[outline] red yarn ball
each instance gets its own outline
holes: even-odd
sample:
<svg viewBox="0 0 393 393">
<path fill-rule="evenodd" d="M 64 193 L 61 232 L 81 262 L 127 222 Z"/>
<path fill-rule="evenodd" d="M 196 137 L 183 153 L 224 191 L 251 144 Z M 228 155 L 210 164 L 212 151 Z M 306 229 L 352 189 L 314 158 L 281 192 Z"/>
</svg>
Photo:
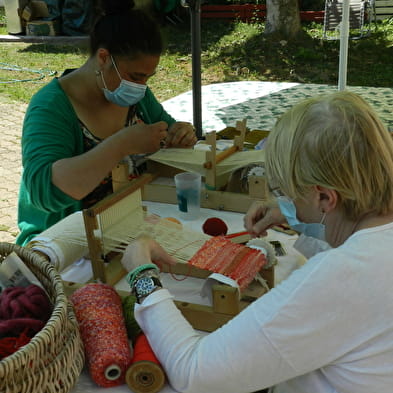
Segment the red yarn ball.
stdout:
<svg viewBox="0 0 393 393">
<path fill-rule="evenodd" d="M 226 235 L 228 230 L 228 228 L 225 222 L 221 219 L 216 217 L 211 217 L 213 218 L 208 218 L 204 223 L 202 227 L 204 233 L 209 235 L 211 236 L 215 236 Z"/>
</svg>

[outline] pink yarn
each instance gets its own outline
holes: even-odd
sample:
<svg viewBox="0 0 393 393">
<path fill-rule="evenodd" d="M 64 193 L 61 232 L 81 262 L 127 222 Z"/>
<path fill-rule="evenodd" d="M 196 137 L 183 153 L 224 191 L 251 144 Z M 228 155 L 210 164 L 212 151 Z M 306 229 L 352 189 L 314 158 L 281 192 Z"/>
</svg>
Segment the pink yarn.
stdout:
<svg viewBox="0 0 393 393">
<path fill-rule="evenodd" d="M 4 320 L 0 320 L 0 337 L 15 337 L 19 336 L 23 332 L 25 332 L 27 336 L 32 337 L 37 333 L 45 326 L 45 322 L 36 319 L 30 318 L 16 318 L 14 319 Z"/>
<path fill-rule="evenodd" d="M 37 285 L 32 284 L 26 287 L 10 287 L 5 289 L 0 295 L 0 337 L 15 337 L 24 332 L 31 338 L 44 327 L 52 312 L 52 306 L 45 291 Z"/>
<path fill-rule="evenodd" d="M 26 287 L 10 287 L 5 289 L 0 296 L 0 319 L 7 320 L 17 318 L 31 318 L 46 322 L 51 315 L 52 307 L 48 298 L 44 290 L 36 285 L 32 284 Z"/>
</svg>

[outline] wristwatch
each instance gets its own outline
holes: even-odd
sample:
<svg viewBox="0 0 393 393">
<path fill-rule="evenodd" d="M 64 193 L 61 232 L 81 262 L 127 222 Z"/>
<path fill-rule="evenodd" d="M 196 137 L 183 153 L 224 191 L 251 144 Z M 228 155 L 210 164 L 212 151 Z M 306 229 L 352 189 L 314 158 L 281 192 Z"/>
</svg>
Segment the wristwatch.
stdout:
<svg viewBox="0 0 393 393">
<path fill-rule="evenodd" d="M 132 289 L 132 293 L 136 296 L 138 303 L 141 303 L 142 299 L 154 292 L 158 288 L 162 288 L 162 285 L 156 272 L 156 271 L 149 270 L 141 273 L 139 277 L 137 277 L 135 281 Z"/>
</svg>

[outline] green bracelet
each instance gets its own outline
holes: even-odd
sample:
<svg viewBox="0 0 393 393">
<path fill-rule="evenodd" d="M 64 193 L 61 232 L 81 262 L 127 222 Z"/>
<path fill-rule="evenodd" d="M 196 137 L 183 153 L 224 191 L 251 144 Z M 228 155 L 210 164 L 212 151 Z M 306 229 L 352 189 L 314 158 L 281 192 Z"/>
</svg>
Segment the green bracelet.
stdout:
<svg viewBox="0 0 393 393">
<path fill-rule="evenodd" d="M 146 270 L 154 269 L 155 270 L 158 272 L 159 272 L 157 265 L 153 264 L 144 264 L 137 267 L 131 271 L 127 274 L 126 280 L 131 288 L 133 288 L 133 285 L 136 279 L 140 273 Z"/>
</svg>

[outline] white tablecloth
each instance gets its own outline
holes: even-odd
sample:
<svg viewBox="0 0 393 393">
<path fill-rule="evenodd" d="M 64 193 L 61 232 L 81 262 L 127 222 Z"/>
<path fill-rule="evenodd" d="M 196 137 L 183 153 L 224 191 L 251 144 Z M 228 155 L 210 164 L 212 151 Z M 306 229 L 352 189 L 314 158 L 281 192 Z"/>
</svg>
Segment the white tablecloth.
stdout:
<svg viewBox="0 0 393 393">
<path fill-rule="evenodd" d="M 237 120 L 247 119 L 247 125 L 250 129 L 271 130 L 277 119 L 281 114 L 298 102 L 304 99 L 315 95 L 329 93 L 337 91 L 337 86 L 320 84 L 308 84 L 277 82 L 242 81 L 236 82 L 220 83 L 202 86 L 202 127 L 203 133 L 221 130 L 228 126 L 235 126 Z M 393 132 L 393 88 L 380 88 L 365 86 L 347 86 L 346 90 L 359 94 L 374 108 L 388 128 Z M 192 90 L 163 102 L 164 108 L 175 118 L 180 121 L 193 122 Z"/>
<path fill-rule="evenodd" d="M 202 231 L 202 226 L 206 219 L 212 217 L 218 217 L 225 221 L 228 227 L 228 233 L 232 233 L 244 231 L 243 222 L 243 214 L 209 209 L 201 209 L 200 215 L 197 219 L 190 221 L 181 219 L 177 205 L 149 202 L 142 202 L 148 208 L 148 212 L 156 214 L 162 217 L 173 217 L 182 222 L 183 226 L 196 231 Z M 297 237 L 288 235 L 274 231 L 269 231 L 267 240 L 279 240 L 283 245 L 287 253 L 285 256 L 279 257 L 275 272 L 276 276 L 276 282 L 280 281 L 288 275 L 292 271 L 304 262 L 304 258 L 292 247 Z M 172 292 L 176 299 L 205 305 L 208 299 L 199 297 L 199 290 L 203 284 L 202 280 L 195 279 L 190 277 L 183 281 L 175 281 L 168 273 L 163 278 L 163 282 Z M 71 393 L 97 393 L 101 392 L 120 393 L 130 393 L 130 389 L 125 385 L 113 388 L 102 388 L 97 386 L 91 379 L 87 371 L 88 370 L 84 370 Z M 115 287 L 124 290 L 129 290 L 129 287 L 123 278 Z M 165 386 L 161 393 L 171 393 L 175 392 L 169 386 Z M 79 268 L 77 265 L 74 272 L 77 277 Z M 68 278 L 73 278 L 71 273 Z"/>
</svg>

